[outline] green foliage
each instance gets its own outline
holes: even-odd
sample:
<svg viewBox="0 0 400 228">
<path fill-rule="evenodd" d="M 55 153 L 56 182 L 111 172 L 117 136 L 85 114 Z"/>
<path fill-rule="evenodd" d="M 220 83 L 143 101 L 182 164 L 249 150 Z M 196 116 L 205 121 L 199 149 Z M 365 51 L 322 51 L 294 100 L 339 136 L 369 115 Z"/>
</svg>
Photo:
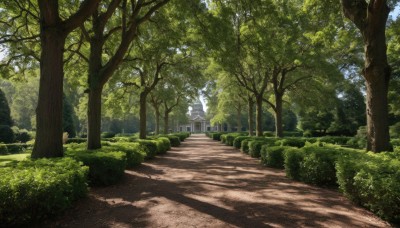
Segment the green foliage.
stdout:
<svg viewBox="0 0 400 228">
<path fill-rule="evenodd" d="M 300 180 L 301 178 L 301 172 L 300 174 L 301 166 L 301 162 L 302 162 L 304 158 L 304 153 L 300 150 L 302 149 L 295 148 L 291 148 L 285 151 L 284 160 L 284 164 L 285 170 L 287 177 L 288 177 L 295 180 Z"/>
<path fill-rule="evenodd" d="M 109 139 L 115 137 L 115 133 L 111 132 L 104 132 L 101 134 L 101 138 L 105 139 Z"/>
<path fill-rule="evenodd" d="M 72 106 L 64 94 L 63 97 L 63 123 L 62 121 L 63 127 L 63 131 L 68 133 L 68 136 L 72 138 L 75 137 L 76 137 L 76 130 L 74 120 L 74 111 Z"/>
<path fill-rule="evenodd" d="M 226 140 L 225 139 L 225 144 L 229 146 L 233 146 L 234 144 L 234 140 L 238 137 L 247 135 L 247 133 L 228 133 L 230 134 L 225 134 Z"/>
<path fill-rule="evenodd" d="M 242 141 L 246 139 L 250 138 L 250 136 L 239 136 L 235 138 L 233 142 L 233 146 L 238 149 L 242 148 L 241 147 Z"/>
<path fill-rule="evenodd" d="M 252 140 L 252 138 L 246 138 L 248 139 L 243 139 L 245 140 L 241 141 L 241 146 L 240 148 L 242 152 L 248 154 L 249 152 L 249 144 Z"/>
<path fill-rule="evenodd" d="M 174 147 L 178 147 L 181 143 L 181 141 L 179 137 L 174 135 L 159 135 L 160 137 L 164 137 L 169 139 L 170 143 L 171 146 Z"/>
<path fill-rule="evenodd" d="M 164 154 L 171 148 L 171 144 L 169 138 L 165 137 L 157 137 L 152 140 L 156 143 L 157 147 L 157 154 Z"/>
<path fill-rule="evenodd" d="M 311 139 L 298 138 L 294 138 L 295 137 L 291 138 L 286 138 L 278 140 L 275 143 L 275 145 L 282 146 L 298 147 L 299 148 L 304 147 L 306 141 L 308 141 Z"/>
<path fill-rule="evenodd" d="M 283 169 L 284 167 L 284 154 L 286 150 L 291 148 L 292 147 L 278 146 L 273 146 L 263 145 L 261 149 L 261 163 L 264 165 L 269 167 Z"/>
<path fill-rule="evenodd" d="M 10 143 L 14 142 L 15 138 L 14 132 L 12 130 L 10 126 L 6 125 L 0 125 L 0 142 L 9 143 Z"/>
<path fill-rule="evenodd" d="M 15 141 L 23 143 L 25 143 L 32 139 L 31 135 L 29 134 L 28 130 L 24 129 L 19 129 L 16 131 L 14 130 L 15 137 Z"/>
<path fill-rule="evenodd" d="M 109 146 L 103 147 L 102 150 L 107 150 L 111 151 L 115 150 L 123 152 L 126 154 L 126 166 L 127 168 L 131 168 L 139 165 L 143 162 L 146 155 L 147 148 L 140 144 L 141 143 L 129 142 L 119 142 L 117 143 L 113 143 Z"/>
<path fill-rule="evenodd" d="M 146 159 L 151 159 L 155 157 L 157 155 L 158 151 L 157 145 L 155 141 L 154 140 L 150 140 L 140 139 L 135 142 L 141 143 L 139 144 L 143 146 L 146 148 Z"/>
<path fill-rule="evenodd" d="M 397 123 L 391 126 L 390 127 L 390 136 L 393 138 L 400 138 L 400 122 L 397 122 Z"/>
<path fill-rule="evenodd" d="M 28 144 L 20 143 L 15 143 L 11 144 L 0 144 L 0 154 L 14 154 L 21 153 L 25 151 L 26 151 L 29 146 Z"/>
<path fill-rule="evenodd" d="M 190 134 L 189 132 L 182 132 L 180 133 L 174 133 L 171 135 L 179 137 L 180 141 L 182 142 L 191 135 Z"/>
<path fill-rule="evenodd" d="M 1 143 L 0 144 L 0 155 L 4 155 L 8 154 L 8 149 L 6 145 L 7 144 Z"/>
<path fill-rule="evenodd" d="M 338 182 L 340 190 L 349 198 L 355 202 L 369 209 L 381 217 L 389 221 L 399 223 L 400 221 L 400 155 L 397 151 L 393 153 L 382 153 L 378 154 L 370 153 L 366 154 L 362 153 L 353 153 L 340 157 L 336 165 Z"/>
<path fill-rule="evenodd" d="M 0 168 L 0 204 L 0 224 L 5 227 L 14 226 L 29 226 L 33 223 L 58 214 L 71 206 L 72 202 L 86 195 L 87 191 L 87 178 L 88 168 L 70 158 L 64 158 L 62 159 L 42 159 L 33 161 L 29 160 L 22 161 L 10 167 Z"/>
<path fill-rule="evenodd" d="M 260 157 L 261 148 L 263 145 L 267 145 L 265 143 L 265 141 L 257 140 L 252 140 L 254 141 L 250 141 L 248 145 L 249 145 L 249 154 L 251 157 L 258 158 Z"/>
<path fill-rule="evenodd" d="M 10 109 L 6 98 L 4 93 L 0 88 L 0 125 L 11 126 L 13 123 L 10 114 Z M 0 138 L 0 142 L 2 139 L 3 138 Z"/>
<path fill-rule="evenodd" d="M 87 139 L 85 138 L 68 138 L 67 143 L 67 144 L 74 143 L 86 143 L 87 141 Z"/>
<path fill-rule="evenodd" d="M 336 144 L 341 145 L 346 145 L 349 140 L 353 138 L 352 137 L 338 136 L 326 136 L 318 138 L 318 141 L 322 143 Z"/>
<path fill-rule="evenodd" d="M 215 140 L 220 141 L 221 139 L 221 135 L 224 133 L 219 132 L 215 132 L 213 133 L 212 134 L 212 139 Z"/>
<path fill-rule="evenodd" d="M 71 146 L 67 149 L 66 156 L 71 157 L 81 162 L 85 165 L 89 167 L 89 184 L 93 186 L 105 186 L 113 184 L 119 181 L 123 176 L 125 168 L 127 165 L 126 153 L 116 150 L 118 149 L 112 150 L 105 148 L 99 150 L 89 151 L 86 150 L 80 146 L 76 146 L 71 144 Z"/>
</svg>

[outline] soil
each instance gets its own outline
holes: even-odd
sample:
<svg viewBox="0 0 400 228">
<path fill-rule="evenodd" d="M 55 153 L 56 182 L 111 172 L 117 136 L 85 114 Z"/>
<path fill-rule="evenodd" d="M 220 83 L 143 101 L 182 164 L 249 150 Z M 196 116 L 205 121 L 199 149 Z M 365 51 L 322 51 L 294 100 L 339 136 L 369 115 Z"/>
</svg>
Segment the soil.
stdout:
<svg viewBox="0 0 400 228">
<path fill-rule="evenodd" d="M 70 210 L 53 221 L 47 221 L 40 226 L 51 227 L 184 227 L 310 227 L 390 227 L 390 225 L 375 216 L 370 212 L 354 205 L 347 199 L 335 190 L 321 188 L 294 181 L 286 178 L 283 170 L 266 168 L 260 165 L 259 161 L 248 156 L 233 148 L 212 140 L 202 135 L 191 135 L 180 147 L 174 148 L 165 155 L 144 163 L 139 167 L 126 171 L 123 180 L 118 184 L 110 187 L 92 188 L 88 198 L 81 200 Z"/>
</svg>

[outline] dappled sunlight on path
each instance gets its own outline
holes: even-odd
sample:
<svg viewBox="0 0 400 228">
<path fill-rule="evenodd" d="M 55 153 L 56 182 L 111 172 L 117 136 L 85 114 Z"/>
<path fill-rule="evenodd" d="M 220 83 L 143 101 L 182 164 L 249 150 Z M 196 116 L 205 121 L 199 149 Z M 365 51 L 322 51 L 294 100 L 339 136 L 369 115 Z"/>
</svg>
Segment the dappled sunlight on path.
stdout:
<svg viewBox="0 0 400 228">
<path fill-rule="evenodd" d="M 148 162 L 137 168 L 126 171 L 125 179 L 119 184 L 109 187 L 92 189 L 90 197 L 82 201 L 72 210 L 59 219 L 48 225 L 66 227 L 385 227 L 389 225 L 374 216 L 369 212 L 353 205 L 336 191 L 314 187 L 287 179 L 283 171 L 275 169 L 271 169 L 261 166 L 257 160 L 253 159 L 233 148 L 207 138 L 203 135 L 192 135 L 179 148 L 174 148 L 165 155 Z"/>
</svg>

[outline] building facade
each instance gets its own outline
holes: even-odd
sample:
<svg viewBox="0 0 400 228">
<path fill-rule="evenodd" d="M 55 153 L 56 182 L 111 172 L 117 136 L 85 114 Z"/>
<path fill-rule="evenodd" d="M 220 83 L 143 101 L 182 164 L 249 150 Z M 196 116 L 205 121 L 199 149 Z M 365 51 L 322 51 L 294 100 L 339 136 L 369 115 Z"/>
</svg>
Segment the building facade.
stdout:
<svg viewBox="0 0 400 228">
<path fill-rule="evenodd" d="M 192 110 L 190 111 L 190 115 L 188 116 L 189 122 L 188 124 L 182 124 L 178 126 L 177 127 L 177 131 L 180 132 L 188 132 L 197 133 L 209 131 L 215 131 L 214 127 L 211 126 L 210 121 L 207 120 L 205 114 L 203 107 L 203 106 L 200 100 L 196 100 L 192 106 Z"/>
</svg>

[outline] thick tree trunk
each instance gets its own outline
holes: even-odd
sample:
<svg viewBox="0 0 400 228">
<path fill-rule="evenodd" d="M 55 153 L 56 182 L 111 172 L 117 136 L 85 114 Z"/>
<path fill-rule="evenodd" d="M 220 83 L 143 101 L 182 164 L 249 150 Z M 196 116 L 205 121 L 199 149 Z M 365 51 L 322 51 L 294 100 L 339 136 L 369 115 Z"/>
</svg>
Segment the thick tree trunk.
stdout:
<svg viewBox="0 0 400 228">
<path fill-rule="evenodd" d="M 279 138 L 283 137 L 283 127 L 282 116 L 283 108 L 282 110 L 283 102 L 282 95 L 278 94 L 275 94 L 275 105 L 276 109 L 274 110 L 275 112 L 275 125 L 276 137 L 280 137 Z"/>
<path fill-rule="evenodd" d="M 387 20 L 390 10 L 387 4 L 387 0 L 383 0 L 367 1 L 341 0 L 343 8 L 344 15 L 351 20 L 352 20 L 361 32 L 364 40 L 365 58 L 365 66 L 363 72 L 364 77 L 366 81 L 367 93 L 367 98 L 366 102 L 367 110 L 367 150 L 376 152 L 391 151 L 388 121 L 388 101 L 387 97 L 391 71 L 387 61 L 387 55 L 386 38 L 385 33 Z"/>
<path fill-rule="evenodd" d="M 146 131 L 147 125 L 146 112 L 147 114 L 146 106 L 146 102 L 147 94 L 143 92 L 141 92 L 140 95 L 140 99 L 139 104 L 140 102 L 140 107 L 139 122 L 140 120 L 139 129 L 139 138 L 142 139 L 146 139 L 147 132 Z"/>
<path fill-rule="evenodd" d="M 241 106 L 240 104 L 237 110 L 237 132 L 240 132 L 242 130 L 241 117 Z"/>
<path fill-rule="evenodd" d="M 53 28 L 42 28 L 41 37 L 41 45 L 40 80 L 38 104 L 36 112 L 36 135 L 35 144 L 32 153 L 32 158 L 55 157 L 62 157 L 63 155 L 62 137 L 63 133 L 62 123 L 63 85 L 63 50 L 65 42 L 65 36 L 60 35 L 59 31 Z"/>
<path fill-rule="evenodd" d="M 262 106 L 262 101 L 263 101 L 261 96 L 257 96 L 259 97 L 256 97 L 256 136 L 260 137 L 263 136 L 262 123 L 262 113 L 263 115 Z"/>
<path fill-rule="evenodd" d="M 158 109 L 155 109 L 155 119 L 156 123 L 155 130 L 155 135 L 158 135 L 160 131 L 160 113 Z"/>
<path fill-rule="evenodd" d="M 249 132 L 249 136 L 253 136 L 254 128 L 254 101 L 251 99 L 249 99 L 248 102 L 248 120 L 249 130 L 248 128 Z"/>
<path fill-rule="evenodd" d="M 87 149 L 92 150 L 101 148 L 101 105 L 102 91 L 102 87 L 94 88 L 90 89 L 89 93 L 88 108 L 88 122 L 87 143 Z"/>
<path fill-rule="evenodd" d="M 168 134 L 169 132 L 168 133 L 169 127 L 169 112 L 165 112 L 164 115 L 164 134 Z"/>
</svg>

